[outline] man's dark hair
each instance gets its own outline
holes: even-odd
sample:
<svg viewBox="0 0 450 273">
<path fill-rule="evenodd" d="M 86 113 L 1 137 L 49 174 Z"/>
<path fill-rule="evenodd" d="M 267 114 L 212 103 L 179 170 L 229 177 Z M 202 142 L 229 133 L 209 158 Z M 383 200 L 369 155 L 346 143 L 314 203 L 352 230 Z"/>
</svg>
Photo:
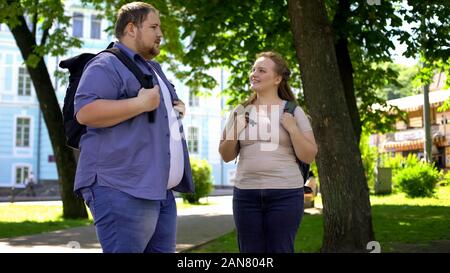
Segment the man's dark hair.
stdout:
<svg viewBox="0 0 450 273">
<path fill-rule="evenodd" d="M 148 14 L 152 12 L 158 13 L 158 10 L 151 5 L 147 3 L 141 2 L 134 2 L 123 5 L 118 12 L 116 21 L 115 26 L 115 36 L 119 39 L 125 35 L 124 30 L 128 23 L 131 23 L 140 28 L 142 24 L 146 19 Z"/>
</svg>

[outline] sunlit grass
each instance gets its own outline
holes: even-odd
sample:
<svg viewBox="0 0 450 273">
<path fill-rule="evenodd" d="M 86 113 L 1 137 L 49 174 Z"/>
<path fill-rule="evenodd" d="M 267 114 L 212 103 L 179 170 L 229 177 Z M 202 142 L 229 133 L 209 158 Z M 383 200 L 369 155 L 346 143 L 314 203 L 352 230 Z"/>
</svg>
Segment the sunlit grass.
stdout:
<svg viewBox="0 0 450 273">
<path fill-rule="evenodd" d="M 409 198 L 403 193 L 398 193 L 384 196 L 370 195 L 370 200 L 372 207 L 372 219 L 375 235 L 375 239 L 380 243 L 382 252 L 406 252 L 404 251 L 432 252 L 436 251 L 435 242 L 442 240 L 447 245 L 446 241 L 450 239 L 450 186 L 442 186 L 437 188 L 435 196 L 427 198 Z M 303 219 L 298 233 L 296 237 L 295 246 L 296 252 L 319 252 L 321 247 L 323 236 L 323 215 L 305 215 Z M 236 234 L 236 230 L 198 248 L 193 249 L 191 252 L 211 252 L 215 253 L 226 252 L 238 252 Z M 322 200 L 320 195 L 315 198 L 316 207 L 322 207 Z M 447 247 L 444 245 L 444 252 Z"/>
<path fill-rule="evenodd" d="M 82 226 L 92 224 L 92 217 L 89 213 L 89 219 L 62 219 L 62 205 L 54 204 L 37 205 L 35 204 L 11 203 L 9 204 L 2 204 L 0 207 L 0 238 L 4 238 L 41 233 L 73 227 Z"/>
</svg>

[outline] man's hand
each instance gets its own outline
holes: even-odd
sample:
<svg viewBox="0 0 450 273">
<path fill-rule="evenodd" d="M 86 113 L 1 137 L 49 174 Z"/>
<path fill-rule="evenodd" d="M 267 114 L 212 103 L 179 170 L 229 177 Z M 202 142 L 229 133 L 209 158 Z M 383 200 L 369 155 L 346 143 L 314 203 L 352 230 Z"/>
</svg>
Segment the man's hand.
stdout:
<svg viewBox="0 0 450 273">
<path fill-rule="evenodd" d="M 178 101 L 174 101 L 174 105 L 173 108 L 177 111 L 178 111 L 180 118 L 184 118 L 186 109 L 185 106 L 184 102 L 180 101 L 182 100 L 176 100 Z"/>
<path fill-rule="evenodd" d="M 141 88 L 139 91 L 137 98 L 138 98 L 142 107 L 142 112 L 149 112 L 154 110 L 159 107 L 160 101 L 160 94 L 159 90 L 160 90 L 158 85 L 157 84 L 154 88 L 148 89 Z"/>
</svg>

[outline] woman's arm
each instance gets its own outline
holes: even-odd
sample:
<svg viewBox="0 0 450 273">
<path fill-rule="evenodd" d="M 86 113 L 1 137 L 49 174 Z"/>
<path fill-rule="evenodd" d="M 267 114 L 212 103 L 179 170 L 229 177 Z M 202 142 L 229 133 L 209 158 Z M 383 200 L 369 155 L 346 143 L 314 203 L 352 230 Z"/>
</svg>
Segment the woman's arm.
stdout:
<svg viewBox="0 0 450 273">
<path fill-rule="evenodd" d="M 239 115 L 235 114 L 233 118 L 227 123 L 222 134 L 222 138 L 219 145 L 219 153 L 221 154 L 223 161 L 227 162 L 231 161 L 236 158 L 239 153 L 238 137 L 240 133 L 244 130 L 247 125 L 244 115 Z"/>
<path fill-rule="evenodd" d="M 290 137 L 292 142 L 295 153 L 298 159 L 306 163 L 311 164 L 314 160 L 318 151 L 314 136 L 312 131 L 302 133 L 297 127 L 296 129 L 289 132 Z"/>
<path fill-rule="evenodd" d="M 281 119 L 281 123 L 288 132 L 297 158 L 302 161 L 309 164 L 313 162 L 318 151 L 317 145 L 315 141 L 314 135 L 312 131 L 301 132 L 297 125 L 297 121 L 292 114 L 288 113 L 284 113 Z"/>
</svg>

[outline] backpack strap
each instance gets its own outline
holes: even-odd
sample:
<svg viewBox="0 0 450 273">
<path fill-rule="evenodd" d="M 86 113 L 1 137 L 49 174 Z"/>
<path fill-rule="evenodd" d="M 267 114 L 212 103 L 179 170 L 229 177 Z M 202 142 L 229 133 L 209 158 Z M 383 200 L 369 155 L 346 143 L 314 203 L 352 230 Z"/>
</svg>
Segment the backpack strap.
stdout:
<svg viewBox="0 0 450 273">
<path fill-rule="evenodd" d="M 136 77 L 142 86 L 142 87 L 147 89 L 149 88 L 153 88 L 153 81 L 149 81 L 153 78 L 152 77 L 151 75 L 144 74 L 134 61 L 133 61 L 118 48 L 109 48 L 101 52 L 108 52 L 114 54 Z"/>
<path fill-rule="evenodd" d="M 284 112 L 287 112 L 293 115 L 294 115 L 295 110 L 297 106 L 297 103 L 293 101 L 287 101 L 285 105 Z"/>
<path fill-rule="evenodd" d="M 306 182 L 309 177 L 309 173 L 310 165 L 300 160 L 296 157 L 296 160 L 298 164 L 302 175 L 304 179 L 304 183 L 306 183 Z M 297 104 L 295 101 L 287 101 L 285 105 L 284 112 L 287 112 L 292 114 L 293 115 L 294 115 Z M 309 193 L 311 192 L 311 188 L 307 187 L 309 186 L 304 186 L 305 193 Z"/>
<path fill-rule="evenodd" d="M 144 74 L 134 61 L 133 61 L 118 48 L 108 46 L 108 48 L 99 53 L 106 52 L 110 53 L 116 56 L 134 75 L 140 83 L 143 88 L 148 89 L 153 88 L 154 86 L 152 78 L 152 76 L 147 74 Z M 148 116 L 149 122 L 154 122 L 155 118 L 155 110 L 150 112 L 149 111 Z"/>
</svg>

